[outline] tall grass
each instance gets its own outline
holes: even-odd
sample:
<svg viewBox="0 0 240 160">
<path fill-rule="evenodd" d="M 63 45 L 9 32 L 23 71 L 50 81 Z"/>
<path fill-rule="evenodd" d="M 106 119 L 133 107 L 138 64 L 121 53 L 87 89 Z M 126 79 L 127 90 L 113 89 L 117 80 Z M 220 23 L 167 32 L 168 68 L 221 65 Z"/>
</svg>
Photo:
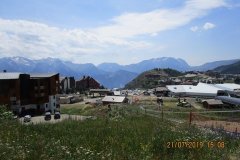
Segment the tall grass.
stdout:
<svg viewBox="0 0 240 160">
<path fill-rule="evenodd" d="M 189 127 L 185 124 L 177 125 L 168 121 L 164 121 L 145 115 L 140 114 L 136 108 L 132 107 L 113 107 L 111 112 L 103 118 L 99 118 L 95 120 L 87 120 L 82 122 L 78 121 L 69 120 L 54 124 L 23 125 L 13 120 L 0 120 L 0 155 L 1 159 L 49 159 L 135 159 L 192 159 L 212 159 L 226 159 L 239 148 L 239 140 L 231 139 L 222 135 L 218 135 L 203 131 L 193 127 Z M 200 149 L 174 148 L 167 148 L 167 142 L 184 141 L 221 141 L 225 141 L 225 148 L 214 148 L 210 149 L 206 146 Z"/>
</svg>

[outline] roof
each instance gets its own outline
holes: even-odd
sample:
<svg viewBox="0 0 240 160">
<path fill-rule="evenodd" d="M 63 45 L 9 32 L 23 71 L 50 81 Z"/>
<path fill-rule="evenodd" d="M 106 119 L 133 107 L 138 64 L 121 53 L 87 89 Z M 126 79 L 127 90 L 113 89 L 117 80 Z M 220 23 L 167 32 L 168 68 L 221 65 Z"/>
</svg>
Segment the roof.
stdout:
<svg viewBox="0 0 240 160">
<path fill-rule="evenodd" d="M 1 72 L 0 74 L 0 78 L 1 80 L 8 79 L 19 79 L 19 76 L 23 73 L 17 72 Z"/>
<path fill-rule="evenodd" d="M 63 99 L 68 99 L 73 98 L 75 97 L 71 95 L 69 96 L 61 96 L 58 98 Z"/>
<path fill-rule="evenodd" d="M 110 90 L 108 89 L 90 89 L 90 92 L 110 92 Z"/>
<path fill-rule="evenodd" d="M 194 83 L 192 82 L 187 81 L 180 84 L 187 85 L 192 85 Z"/>
<path fill-rule="evenodd" d="M 204 83 L 198 83 L 198 85 L 197 86 L 191 85 L 168 85 L 167 87 L 171 92 L 176 93 L 186 93 L 188 95 L 203 95 L 214 96 L 216 95 L 218 90 L 220 90 L 219 88 L 215 87 L 212 85 Z"/>
<path fill-rule="evenodd" d="M 61 81 L 67 78 L 65 77 L 59 77 L 60 82 Z"/>
<path fill-rule="evenodd" d="M 157 87 L 156 90 L 158 92 L 164 91 L 168 91 L 169 90 L 165 87 Z"/>
<path fill-rule="evenodd" d="M 197 83 L 199 84 L 195 86 L 193 85 L 168 85 L 166 86 L 171 92 L 176 93 L 185 93 L 187 95 L 202 95 L 215 96 L 217 95 L 217 91 L 219 90 L 236 91 L 240 91 L 240 85 L 232 83 L 216 84 L 211 84 L 201 83 Z"/>
<path fill-rule="evenodd" d="M 197 76 L 197 74 L 187 74 L 183 76 L 187 78 L 192 78 Z"/>
<path fill-rule="evenodd" d="M 210 105 L 223 105 L 223 102 L 221 100 L 211 99 L 207 99 L 209 100 L 205 100 L 201 101 L 204 102 Z"/>
<path fill-rule="evenodd" d="M 108 102 L 121 103 L 125 101 L 123 100 L 127 99 L 125 97 L 117 96 L 105 96 L 102 100 L 102 102 Z"/>
<path fill-rule="evenodd" d="M 171 81 L 177 82 L 181 82 L 181 80 L 179 79 L 175 79 Z"/>
<path fill-rule="evenodd" d="M 34 73 L 29 76 L 32 78 L 46 78 L 54 76 L 58 74 L 59 73 Z"/>
<path fill-rule="evenodd" d="M 166 85 L 167 89 L 171 91 L 171 92 L 178 93 L 186 92 L 185 88 L 194 86 L 192 85 L 167 85 L 167 87 Z"/>
<path fill-rule="evenodd" d="M 230 90 L 228 91 L 240 90 L 240 85 L 239 84 L 231 83 L 225 83 L 223 84 L 217 84 L 213 85 L 223 90 Z"/>
</svg>

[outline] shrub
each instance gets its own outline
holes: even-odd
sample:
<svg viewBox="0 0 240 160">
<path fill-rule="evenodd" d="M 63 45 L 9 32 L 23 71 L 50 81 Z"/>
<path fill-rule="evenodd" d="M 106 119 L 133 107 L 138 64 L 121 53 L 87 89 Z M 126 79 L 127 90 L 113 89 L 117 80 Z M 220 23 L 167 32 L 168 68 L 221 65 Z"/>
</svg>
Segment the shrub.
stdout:
<svg viewBox="0 0 240 160">
<path fill-rule="evenodd" d="M 13 117 L 13 113 L 7 109 L 8 108 L 4 105 L 1 105 L 0 108 L 0 119 L 12 119 Z"/>
</svg>

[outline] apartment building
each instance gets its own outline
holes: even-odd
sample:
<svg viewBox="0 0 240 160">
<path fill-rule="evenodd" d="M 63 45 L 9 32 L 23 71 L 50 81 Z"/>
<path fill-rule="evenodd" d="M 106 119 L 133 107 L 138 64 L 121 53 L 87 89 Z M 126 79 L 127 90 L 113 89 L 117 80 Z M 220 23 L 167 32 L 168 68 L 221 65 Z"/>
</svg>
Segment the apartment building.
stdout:
<svg viewBox="0 0 240 160">
<path fill-rule="evenodd" d="M 81 92 L 84 91 L 92 89 L 99 89 L 100 87 L 100 83 L 93 78 L 89 76 L 83 76 L 82 79 L 81 79 L 78 81 L 76 81 L 76 89 Z"/>
<path fill-rule="evenodd" d="M 59 103 L 56 97 L 56 94 L 59 93 L 59 74 L 30 74 L 32 75 L 22 73 L 18 73 L 14 72 L 15 73 L 2 72 L 4 73 L 0 73 L 0 105 L 7 105 L 14 113 L 19 114 L 23 113 L 27 110 L 34 109 L 38 112 L 42 112 L 49 111 L 53 112 L 59 108 Z"/>
</svg>

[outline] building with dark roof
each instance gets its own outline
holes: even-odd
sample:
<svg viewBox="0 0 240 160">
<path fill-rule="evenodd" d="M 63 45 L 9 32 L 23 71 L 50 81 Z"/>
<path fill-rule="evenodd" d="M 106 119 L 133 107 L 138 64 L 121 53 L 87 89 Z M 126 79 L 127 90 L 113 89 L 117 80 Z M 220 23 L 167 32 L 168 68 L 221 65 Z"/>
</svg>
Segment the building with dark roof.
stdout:
<svg viewBox="0 0 240 160">
<path fill-rule="evenodd" d="M 58 106 L 59 108 L 58 102 L 56 98 L 56 94 L 59 93 L 59 74 L 34 74 L 28 75 L 30 74 L 16 73 L 0 73 L 0 104 L 9 106 L 15 113 L 20 114 L 25 112 L 26 110 L 35 109 L 39 112 L 49 111 L 54 112 Z"/>
<path fill-rule="evenodd" d="M 18 73 L 0 73 L 0 103 L 1 105 L 6 104 L 10 106 L 14 106 L 25 105 L 29 104 L 29 95 L 30 97 L 29 89 L 30 75 L 26 74 Z"/>
<path fill-rule="evenodd" d="M 158 87 L 154 89 L 154 93 L 157 97 L 164 96 L 168 96 L 169 90 L 165 87 Z"/>
<path fill-rule="evenodd" d="M 83 78 L 77 81 L 76 82 L 76 90 L 82 92 L 92 89 L 99 89 L 100 87 L 100 83 L 93 78 L 89 76 L 83 76 Z"/>
<path fill-rule="evenodd" d="M 212 108 L 223 107 L 224 104 L 223 103 L 221 100 L 213 99 L 206 99 L 208 100 L 203 100 L 202 102 L 204 107 L 209 109 Z"/>
</svg>

